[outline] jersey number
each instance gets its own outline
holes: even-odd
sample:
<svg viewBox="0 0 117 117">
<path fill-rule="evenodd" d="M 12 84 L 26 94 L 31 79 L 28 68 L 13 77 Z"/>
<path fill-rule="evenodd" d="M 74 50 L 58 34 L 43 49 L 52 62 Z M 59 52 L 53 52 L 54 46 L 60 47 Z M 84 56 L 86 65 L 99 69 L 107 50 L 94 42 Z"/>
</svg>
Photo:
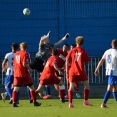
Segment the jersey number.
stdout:
<svg viewBox="0 0 117 117">
<path fill-rule="evenodd" d="M 16 57 L 16 61 L 19 65 L 20 61 L 20 55 L 17 55 Z"/>
<path fill-rule="evenodd" d="M 76 52 L 75 55 L 75 61 L 78 61 L 81 54 L 82 53 Z"/>
<path fill-rule="evenodd" d="M 111 63 L 112 59 L 112 55 L 110 54 L 109 53 L 107 60 L 108 63 Z"/>
</svg>

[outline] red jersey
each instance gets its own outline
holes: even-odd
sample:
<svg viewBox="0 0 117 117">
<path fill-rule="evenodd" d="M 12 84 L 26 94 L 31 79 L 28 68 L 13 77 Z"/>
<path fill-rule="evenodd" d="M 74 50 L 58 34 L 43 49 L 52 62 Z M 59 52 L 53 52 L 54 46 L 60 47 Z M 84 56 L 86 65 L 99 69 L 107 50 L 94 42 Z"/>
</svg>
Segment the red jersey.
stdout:
<svg viewBox="0 0 117 117">
<path fill-rule="evenodd" d="M 84 75 L 85 74 L 84 65 L 85 64 L 89 62 L 89 58 L 87 53 L 84 49 L 80 47 L 77 47 L 69 51 L 68 55 L 67 55 L 66 59 L 70 61 L 71 63 L 70 71 L 68 71 L 72 74 L 77 75 Z"/>
<path fill-rule="evenodd" d="M 29 63 L 29 59 L 30 57 L 29 53 L 23 50 L 21 50 L 17 52 L 16 53 L 14 57 L 14 63 L 13 61 L 14 67 L 14 77 L 29 77 L 30 75 L 29 71 L 28 70 L 28 69 L 23 66 L 24 63 L 28 64 Z"/>
<path fill-rule="evenodd" d="M 47 61 L 43 71 L 41 74 L 40 80 L 46 79 L 50 79 L 51 77 L 51 76 L 55 75 L 55 73 L 54 62 L 55 64 L 58 57 L 54 56 L 51 56 Z"/>
<path fill-rule="evenodd" d="M 58 51 L 58 57 L 57 64 L 59 68 L 60 68 L 64 67 L 66 59 L 67 53 L 67 52 L 64 53 L 62 49 L 57 49 Z"/>
</svg>

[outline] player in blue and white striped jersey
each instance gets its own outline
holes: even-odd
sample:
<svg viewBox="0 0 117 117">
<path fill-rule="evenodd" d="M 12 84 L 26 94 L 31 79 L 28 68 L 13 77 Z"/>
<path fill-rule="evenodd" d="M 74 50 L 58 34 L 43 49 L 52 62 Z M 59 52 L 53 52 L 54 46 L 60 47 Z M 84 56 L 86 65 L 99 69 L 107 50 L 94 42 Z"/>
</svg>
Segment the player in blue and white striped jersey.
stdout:
<svg viewBox="0 0 117 117">
<path fill-rule="evenodd" d="M 106 76 L 108 83 L 107 90 L 104 96 L 104 99 L 102 105 L 101 103 L 101 108 L 107 108 L 107 105 L 106 104 L 111 94 L 112 91 L 113 95 L 113 96 L 117 103 L 117 39 L 113 39 L 111 44 L 112 48 L 105 51 L 105 52 L 98 64 L 96 69 L 94 73 L 96 75 L 98 75 L 99 69 L 103 62 L 105 61 L 106 65 Z"/>
<path fill-rule="evenodd" d="M 12 99 L 12 87 L 11 89 L 14 77 L 13 74 L 14 70 L 13 63 L 14 54 L 15 54 L 19 47 L 20 46 L 16 43 L 12 43 L 11 50 L 12 48 L 12 52 L 10 52 L 6 54 L 4 59 L 2 63 L 2 72 L 5 72 L 6 74 L 5 80 L 4 83 L 6 92 L 5 93 L 1 93 L 2 99 L 5 103 L 5 99 L 7 95 L 7 93 L 10 98 L 11 101 Z"/>
</svg>

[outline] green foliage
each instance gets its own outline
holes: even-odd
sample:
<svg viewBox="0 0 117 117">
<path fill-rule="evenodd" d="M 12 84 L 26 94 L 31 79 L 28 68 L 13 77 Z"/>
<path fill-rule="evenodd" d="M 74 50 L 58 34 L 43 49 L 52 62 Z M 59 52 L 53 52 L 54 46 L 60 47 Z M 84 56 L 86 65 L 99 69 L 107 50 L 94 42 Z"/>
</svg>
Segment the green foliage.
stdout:
<svg viewBox="0 0 117 117">
<path fill-rule="evenodd" d="M 31 105 L 28 100 L 20 100 L 20 102 L 19 107 L 15 108 L 11 106 L 13 105 L 8 104 L 8 99 L 4 104 L 1 100 L 0 103 L 0 117 L 112 117 L 117 116 L 117 110 L 116 112 L 117 107 L 116 103 L 114 99 L 109 99 L 107 104 L 108 108 L 106 109 L 101 109 L 100 104 L 101 106 L 102 100 L 103 99 L 92 99 L 88 100 L 94 105 L 89 107 L 85 106 L 83 106 L 83 99 L 75 99 L 73 100 L 74 108 L 68 108 L 68 102 L 64 103 L 60 103 L 62 102 L 58 99 L 50 99 L 48 100 L 37 100 L 43 104 L 39 107 L 34 107 L 32 103 Z"/>
</svg>

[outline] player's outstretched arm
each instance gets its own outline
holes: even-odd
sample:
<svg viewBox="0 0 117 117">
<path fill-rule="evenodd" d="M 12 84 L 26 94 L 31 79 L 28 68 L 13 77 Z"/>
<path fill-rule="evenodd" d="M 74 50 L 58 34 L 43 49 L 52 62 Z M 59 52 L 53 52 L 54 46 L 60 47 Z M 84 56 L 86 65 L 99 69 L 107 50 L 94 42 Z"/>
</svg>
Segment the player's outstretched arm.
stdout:
<svg viewBox="0 0 117 117">
<path fill-rule="evenodd" d="M 54 44 L 54 48 L 55 47 L 61 44 L 62 43 L 70 36 L 68 32 L 63 38 L 56 43 Z"/>
</svg>

